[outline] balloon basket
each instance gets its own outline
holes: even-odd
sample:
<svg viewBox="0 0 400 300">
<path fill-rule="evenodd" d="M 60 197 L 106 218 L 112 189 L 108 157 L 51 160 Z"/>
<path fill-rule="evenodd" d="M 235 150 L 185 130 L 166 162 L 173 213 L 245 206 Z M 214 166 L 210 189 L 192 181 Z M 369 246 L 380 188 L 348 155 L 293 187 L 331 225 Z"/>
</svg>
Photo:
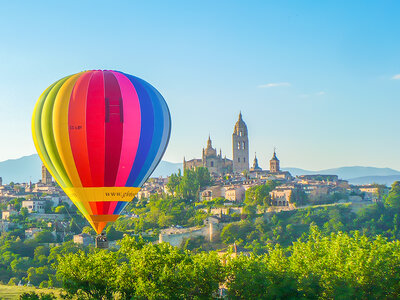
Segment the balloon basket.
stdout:
<svg viewBox="0 0 400 300">
<path fill-rule="evenodd" d="M 95 243 L 96 248 L 103 249 L 108 249 L 109 244 L 106 235 L 103 233 L 99 234 L 101 235 L 96 236 Z"/>
</svg>

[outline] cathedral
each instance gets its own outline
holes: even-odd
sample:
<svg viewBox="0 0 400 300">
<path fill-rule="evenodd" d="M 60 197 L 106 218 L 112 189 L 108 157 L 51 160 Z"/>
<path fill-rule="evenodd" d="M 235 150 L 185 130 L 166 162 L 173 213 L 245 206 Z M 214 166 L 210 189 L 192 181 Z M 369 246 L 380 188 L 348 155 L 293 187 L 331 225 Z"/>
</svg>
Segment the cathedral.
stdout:
<svg viewBox="0 0 400 300">
<path fill-rule="evenodd" d="M 206 148 L 203 148 L 201 159 L 194 159 L 186 161 L 184 157 L 183 166 L 184 169 L 193 169 L 197 167 L 207 167 L 211 174 L 218 175 L 229 173 L 240 173 L 244 171 L 249 171 L 249 147 L 247 126 L 246 125 L 242 118 L 242 114 L 240 112 L 238 120 L 235 125 L 232 137 L 233 156 L 233 160 L 227 159 L 226 156 L 222 157 L 222 152 L 217 153 L 216 149 L 212 147 L 212 142 L 210 136 L 208 139 Z"/>
<path fill-rule="evenodd" d="M 238 121 L 235 123 L 232 138 L 232 149 L 233 159 L 231 160 L 222 155 L 221 149 L 217 155 L 217 149 L 212 147 L 212 142 L 210 136 L 207 141 L 207 146 L 202 151 L 202 157 L 198 159 L 187 160 L 184 157 L 183 164 L 183 169 L 194 169 L 197 167 L 207 167 L 210 173 L 214 175 L 221 175 L 231 173 L 242 173 L 246 171 L 252 177 L 265 177 L 263 176 L 285 179 L 290 179 L 291 177 L 289 172 L 280 170 L 280 162 L 277 157 L 275 149 L 274 150 L 273 156 L 270 161 L 270 166 L 269 170 L 263 170 L 259 167 L 257 157 L 255 156 L 252 167 L 249 169 L 249 142 L 247 125 L 243 120 L 241 112 L 239 114 Z"/>
</svg>

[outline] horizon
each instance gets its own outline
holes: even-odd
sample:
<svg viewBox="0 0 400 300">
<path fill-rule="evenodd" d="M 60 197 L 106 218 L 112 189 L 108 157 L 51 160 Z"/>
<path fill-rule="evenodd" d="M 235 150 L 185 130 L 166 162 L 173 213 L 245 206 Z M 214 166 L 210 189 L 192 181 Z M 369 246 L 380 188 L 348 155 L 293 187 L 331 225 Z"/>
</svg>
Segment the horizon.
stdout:
<svg viewBox="0 0 400 300">
<path fill-rule="evenodd" d="M 280 167 L 283 169 L 296 169 L 313 172 L 324 171 L 343 168 L 366 168 L 385 169 L 389 169 L 395 171 L 400 172 L 400 170 L 390 167 L 376 167 L 372 166 L 352 165 L 346 165 L 337 167 L 333 167 L 322 169 L 315 169 L 317 170 L 306 168 L 302 168 L 294 166 L 286 166 L 284 165 Z M 37 153 L 31 153 L 33 154 L 29 154 L 16 158 L 12 158 L 0 161 L 0 163 L 2 163 L 11 160 L 18 160 L 22 158 L 31 156 L 38 155 Z M 159 162 L 161 163 L 161 161 L 168 163 L 175 164 L 182 164 L 182 162 L 178 162 L 168 161 L 163 159 Z M 262 169 L 265 170 L 269 168 L 269 166 L 263 167 L 259 164 Z M 391 175 L 376 175 L 379 176 L 393 176 Z M 253 165 L 251 161 L 250 166 Z"/>
<path fill-rule="evenodd" d="M 400 27 L 398 15 L 400 5 L 397 1 L 379 2 L 346 2 L 324 3 L 287 1 L 279 4 L 271 2 L 232 3 L 227 1 L 194 3 L 177 2 L 154 4 L 124 1 L 112 4 L 99 0 L 94 7 L 91 2 L 70 1 L 61 7 L 56 3 L 35 3 L 25 2 L 23 7 L 13 2 L 3 4 L 0 21 L 3 26 L 1 55 L 3 70 L 0 79 L 1 98 L 0 123 L 4 143 L 0 150 L 0 161 L 16 158 L 35 152 L 30 129 L 32 110 L 41 93 L 51 84 L 62 77 L 86 69 L 116 69 L 141 77 L 156 87 L 165 98 L 171 111 L 172 121 L 171 139 L 163 160 L 174 162 L 199 157 L 210 133 L 214 147 L 228 157 L 232 156 L 232 131 L 240 110 L 248 127 L 251 162 L 256 151 L 260 166 L 267 166 L 274 147 L 283 165 L 309 170 L 321 170 L 346 166 L 386 167 L 400 170 L 400 139 L 395 138 L 400 129 L 396 114 L 400 107 L 398 100 L 400 89 L 400 41 L 393 39 Z"/>
</svg>

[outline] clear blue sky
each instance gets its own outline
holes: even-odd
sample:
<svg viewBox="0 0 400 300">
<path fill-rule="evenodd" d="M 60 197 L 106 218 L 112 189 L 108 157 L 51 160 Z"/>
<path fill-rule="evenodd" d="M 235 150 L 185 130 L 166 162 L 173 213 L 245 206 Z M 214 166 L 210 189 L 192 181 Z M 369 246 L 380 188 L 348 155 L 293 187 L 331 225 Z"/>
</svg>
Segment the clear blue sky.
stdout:
<svg viewBox="0 0 400 300">
<path fill-rule="evenodd" d="M 164 96 L 170 107 L 173 123 L 171 139 L 164 160 L 181 162 L 184 155 L 188 159 L 200 156 L 209 133 L 215 146 L 228 156 L 232 156 L 231 142 L 234 123 L 240 110 L 249 128 L 251 157 L 256 151 L 262 168 L 266 166 L 275 145 L 282 165 L 316 170 L 326 168 L 353 165 L 400 168 L 400 1 L 39 1 L 2 1 L 0 5 L 0 91 L 0 161 L 35 153 L 30 131 L 31 114 L 36 100 L 45 88 L 61 77 L 87 69 L 115 69 L 139 76 L 154 85 Z"/>
</svg>

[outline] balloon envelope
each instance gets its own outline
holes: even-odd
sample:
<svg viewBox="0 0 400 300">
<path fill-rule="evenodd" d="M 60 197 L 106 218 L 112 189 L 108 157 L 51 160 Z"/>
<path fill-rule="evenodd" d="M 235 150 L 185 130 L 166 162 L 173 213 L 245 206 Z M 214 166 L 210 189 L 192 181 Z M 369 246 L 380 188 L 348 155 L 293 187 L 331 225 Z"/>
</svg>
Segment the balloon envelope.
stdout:
<svg viewBox="0 0 400 300">
<path fill-rule="evenodd" d="M 170 137 L 171 121 L 168 107 L 162 96 L 153 86 L 141 79 L 118 71 L 100 70 L 93 70 L 79 73 L 60 79 L 45 90 L 38 100 L 33 113 L 32 124 L 33 139 L 39 155 L 46 167 L 58 183 L 98 233 L 102 231 L 108 222 L 116 220 L 126 205 L 131 201 L 154 170 L 163 156 Z"/>
</svg>

